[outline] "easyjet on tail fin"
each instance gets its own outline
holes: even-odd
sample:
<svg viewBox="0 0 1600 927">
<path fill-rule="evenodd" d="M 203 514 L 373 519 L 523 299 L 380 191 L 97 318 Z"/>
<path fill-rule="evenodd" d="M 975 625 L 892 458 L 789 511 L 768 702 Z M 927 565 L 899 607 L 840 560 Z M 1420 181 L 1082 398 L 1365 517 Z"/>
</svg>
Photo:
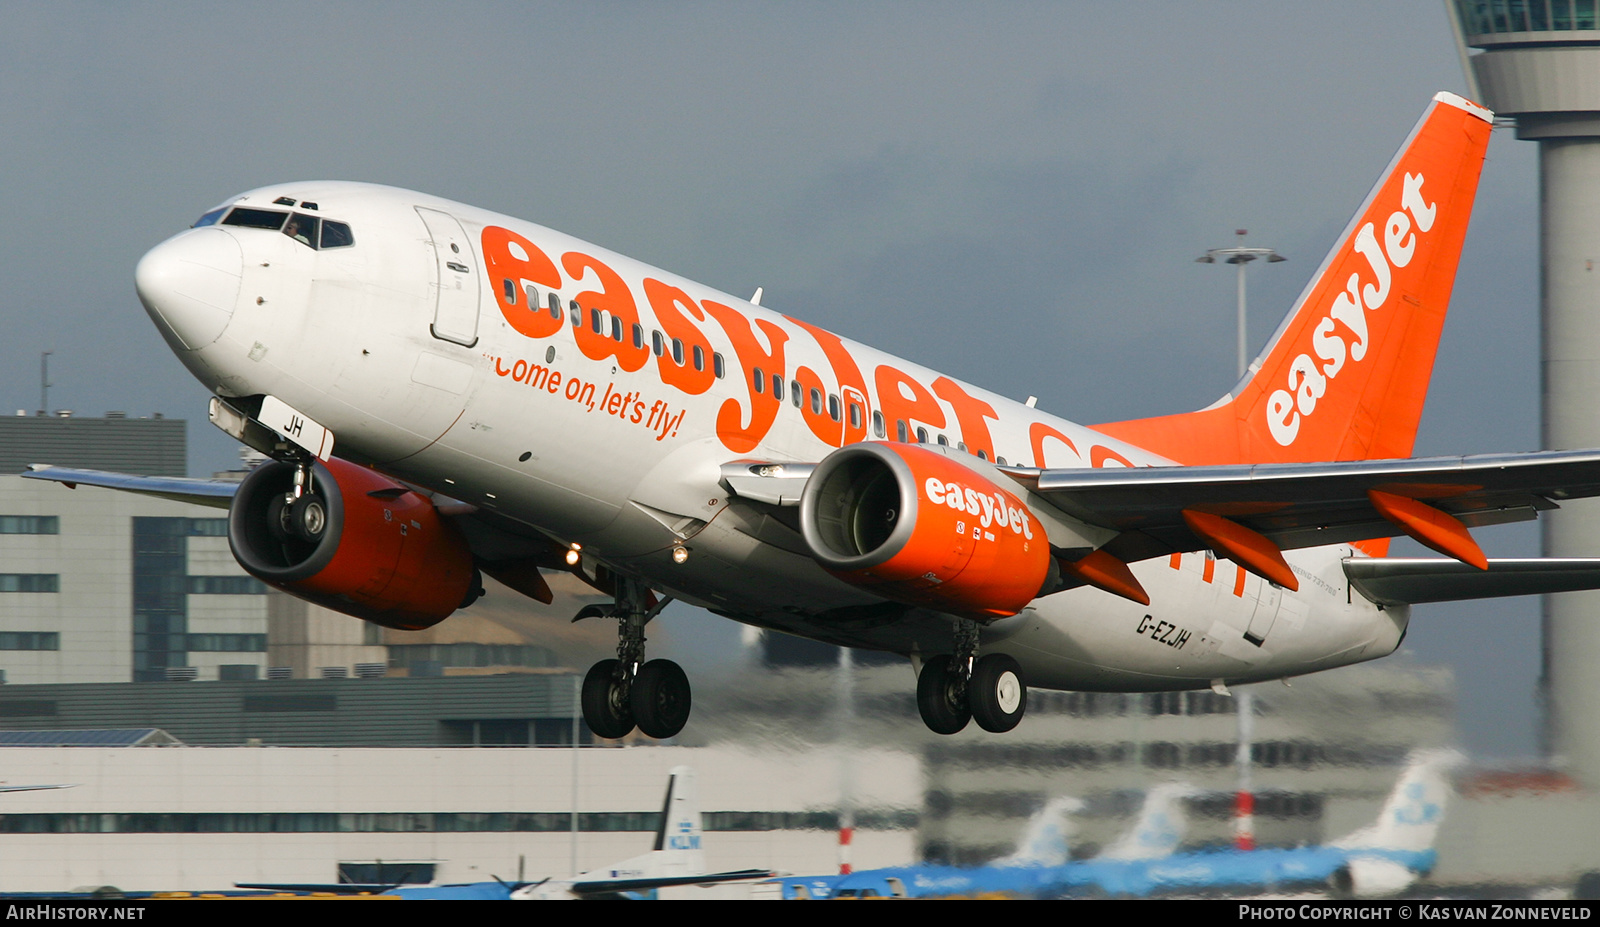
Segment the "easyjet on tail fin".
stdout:
<svg viewBox="0 0 1600 927">
<path fill-rule="evenodd" d="M 1203 411 L 1097 425 L 1095 429 L 1183 464 L 1195 465 L 1405 458 L 1411 453 L 1491 130 L 1492 113 L 1453 94 L 1439 92 L 1262 353 L 1234 391 Z"/>
</svg>

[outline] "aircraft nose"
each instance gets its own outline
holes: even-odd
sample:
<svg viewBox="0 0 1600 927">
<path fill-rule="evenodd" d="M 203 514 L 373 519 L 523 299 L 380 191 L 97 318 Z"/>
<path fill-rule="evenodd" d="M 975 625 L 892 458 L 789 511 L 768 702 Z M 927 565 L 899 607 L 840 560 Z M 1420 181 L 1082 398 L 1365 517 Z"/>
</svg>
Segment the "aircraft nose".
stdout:
<svg viewBox="0 0 1600 927">
<path fill-rule="evenodd" d="M 193 351 L 216 340 L 229 322 L 238 298 L 243 268 L 243 254 L 232 233 L 216 228 L 200 228 L 182 233 L 153 248 L 139 261 L 135 273 L 136 290 L 143 305 L 174 346 Z"/>
</svg>

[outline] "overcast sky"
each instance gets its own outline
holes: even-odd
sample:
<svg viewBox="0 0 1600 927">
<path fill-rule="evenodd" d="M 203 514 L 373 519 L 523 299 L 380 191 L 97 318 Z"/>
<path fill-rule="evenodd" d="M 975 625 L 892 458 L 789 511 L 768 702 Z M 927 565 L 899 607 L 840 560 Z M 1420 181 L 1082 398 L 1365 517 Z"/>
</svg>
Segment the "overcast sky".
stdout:
<svg viewBox="0 0 1600 927">
<path fill-rule="evenodd" d="M 358 179 L 414 188 L 538 221 L 737 294 L 765 286 L 765 304 L 1017 398 L 1036 394 L 1047 411 L 1087 423 L 1203 407 L 1231 386 L 1234 369 L 1232 269 L 1193 263 L 1206 248 L 1230 245 L 1235 227 L 1290 260 L 1251 272 L 1251 351 L 1266 339 L 1436 90 L 1465 91 L 1449 25 L 1438 0 L 1353 2 L 770 4 L 0 3 L 0 246 L 7 285 L 0 292 L 0 410 L 37 408 L 39 352 L 53 349 L 50 406 L 96 415 L 110 409 L 188 418 L 193 473 L 231 467 L 236 447 L 204 422 L 205 393 L 169 353 L 133 297 L 132 268 L 141 254 L 229 194 L 275 181 Z M 1499 130 L 1493 141 L 1417 448 L 1419 454 L 1528 450 L 1537 446 L 1536 148 Z M 1536 749 L 1537 600 L 1418 609 L 1406 647 L 1417 660 L 1456 666 L 1466 746 L 1483 756 L 1529 753 Z M 1537 534 L 1520 526 L 1481 533 L 1491 556 L 1535 554 Z"/>
</svg>

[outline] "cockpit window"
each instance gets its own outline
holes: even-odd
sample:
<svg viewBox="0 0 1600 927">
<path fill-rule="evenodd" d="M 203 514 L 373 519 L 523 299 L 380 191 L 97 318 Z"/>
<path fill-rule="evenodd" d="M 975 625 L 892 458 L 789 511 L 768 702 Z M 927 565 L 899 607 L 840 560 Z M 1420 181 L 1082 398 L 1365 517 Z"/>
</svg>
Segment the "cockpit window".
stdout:
<svg viewBox="0 0 1600 927">
<path fill-rule="evenodd" d="M 221 207 L 206 213 L 196 220 L 190 228 L 195 228 L 215 225 L 225 212 L 227 212 L 227 207 Z"/>
<path fill-rule="evenodd" d="M 282 229 L 284 234 L 310 247 L 315 248 L 318 237 L 319 226 L 320 220 L 316 217 L 295 213 L 289 219 Z"/>
<path fill-rule="evenodd" d="M 346 223 L 327 220 L 300 212 L 290 213 L 273 210 L 238 207 L 229 212 L 224 208 L 208 213 L 196 222 L 196 226 L 216 224 L 221 213 L 228 212 L 221 225 L 281 231 L 285 235 L 315 250 L 354 246 L 352 229 Z"/>
<path fill-rule="evenodd" d="M 222 225 L 275 230 L 281 230 L 289 214 L 285 212 L 240 207 L 232 210 L 222 221 Z"/>
<path fill-rule="evenodd" d="M 322 224 L 320 248 L 326 249 L 353 246 L 354 242 L 353 235 L 349 225 L 341 222 L 325 221 Z"/>
</svg>

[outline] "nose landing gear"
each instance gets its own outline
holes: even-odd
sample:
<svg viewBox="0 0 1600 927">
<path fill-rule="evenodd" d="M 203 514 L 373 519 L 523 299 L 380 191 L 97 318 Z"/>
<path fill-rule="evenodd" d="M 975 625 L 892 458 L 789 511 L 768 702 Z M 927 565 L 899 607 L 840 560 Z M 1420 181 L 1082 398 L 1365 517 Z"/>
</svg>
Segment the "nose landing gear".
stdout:
<svg viewBox="0 0 1600 927">
<path fill-rule="evenodd" d="M 618 658 L 599 661 L 587 673 L 583 683 L 581 700 L 584 717 L 591 731 L 601 738 L 614 739 L 625 736 L 636 727 L 647 736 L 663 740 L 678 735 L 686 724 L 692 705 L 692 694 L 686 674 L 675 662 L 660 659 L 644 662 L 644 626 L 672 600 L 668 597 L 646 610 L 647 590 L 634 580 L 617 577 L 616 608 L 610 612 L 619 619 Z M 589 608 L 578 617 L 585 617 Z"/>
<path fill-rule="evenodd" d="M 1019 664 L 1010 656 L 997 653 L 975 659 L 978 642 L 977 628 L 974 622 L 961 620 L 956 624 L 955 655 L 939 655 L 926 660 L 918 678 L 917 697 L 919 712 L 928 728 L 938 734 L 954 734 L 965 728 L 969 720 L 976 720 L 985 731 L 1002 734 L 1016 727 L 1026 710 L 1026 689 Z"/>
</svg>

